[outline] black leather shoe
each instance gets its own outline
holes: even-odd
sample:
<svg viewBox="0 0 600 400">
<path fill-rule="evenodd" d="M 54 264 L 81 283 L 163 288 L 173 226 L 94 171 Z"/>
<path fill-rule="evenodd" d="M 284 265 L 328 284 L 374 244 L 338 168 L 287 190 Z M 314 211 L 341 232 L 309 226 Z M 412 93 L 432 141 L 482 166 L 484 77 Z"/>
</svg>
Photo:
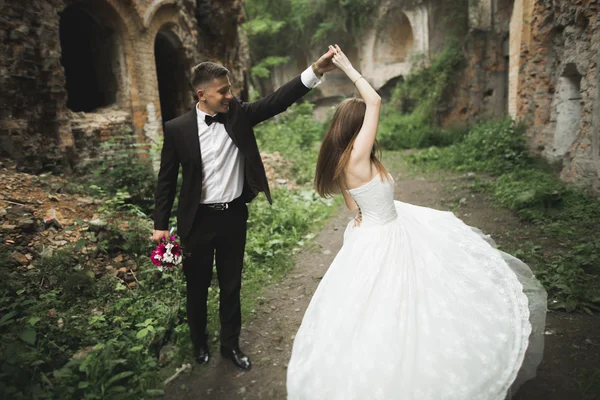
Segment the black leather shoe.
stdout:
<svg viewBox="0 0 600 400">
<path fill-rule="evenodd" d="M 221 355 L 225 358 L 229 359 L 239 368 L 247 371 L 251 369 L 252 365 L 250 359 L 237 347 L 232 349 L 221 346 Z"/>
<path fill-rule="evenodd" d="M 197 346 L 195 350 L 194 357 L 197 363 L 200 364 L 205 364 L 209 362 L 210 358 L 210 354 L 207 344 L 202 344 L 204 345 Z"/>
</svg>

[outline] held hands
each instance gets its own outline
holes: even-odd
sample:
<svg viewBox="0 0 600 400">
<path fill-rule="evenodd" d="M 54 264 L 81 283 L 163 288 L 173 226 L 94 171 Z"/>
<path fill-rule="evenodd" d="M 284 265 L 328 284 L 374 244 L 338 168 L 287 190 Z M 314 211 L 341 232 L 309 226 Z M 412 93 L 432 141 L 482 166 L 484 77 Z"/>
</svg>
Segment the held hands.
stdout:
<svg viewBox="0 0 600 400">
<path fill-rule="evenodd" d="M 346 56 L 342 51 L 336 43 L 335 47 L 330 45 L 329 46 L 329 51 L 333 53 L 332 61 L 334 65 L 342 71 L 346 73 L 346 74 L 354 68 L 351 63 Z"/>
<path fill-rule="evenodd" d="M 347 75 L 347 76 L 355 85 L 363 76 L 356 70 L 337 44 L 336 43 L 335 47 L 330 45 L 329 48 L 334 54 L 332 60 L 333 64 Z"/>
<path fill-rule="evenodd" d="M 342 51 L 338 45 L 333 46 L 329 44 L 329 48 L 328 52 L 321 56 L 313 65 L 313 69 L 318 76 L 322 76 L 326 72 L 332 71 L 337 67 L 348 75 L 352 80 L 353 71 L 356 72 L 347 57 Z"/>
<path fill-rule="evenodd" d="M 313 68 L 315 72 L 318 76 L 322 76 L 326 72 L 333 71 L 336 67 L 331 60 L 334 54 L 330 45 L 328 52 L 323 55 L 313 64 Z"/>
</svg>

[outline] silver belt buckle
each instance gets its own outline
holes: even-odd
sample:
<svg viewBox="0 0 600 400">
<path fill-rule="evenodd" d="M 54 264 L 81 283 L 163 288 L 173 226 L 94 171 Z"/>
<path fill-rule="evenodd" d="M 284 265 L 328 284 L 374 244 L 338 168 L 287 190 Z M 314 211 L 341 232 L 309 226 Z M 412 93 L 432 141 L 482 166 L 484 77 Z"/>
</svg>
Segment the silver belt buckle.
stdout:
<svg viewBox="0 0 600 400">
<path fill-rule="evenodd" d="M 217 203 L 212 206 L 212 208 L 215 210 L 219 211 L 223 211 L 227 209 L 228 209 L 229 204 L 227 203 Z"/>
</svg>

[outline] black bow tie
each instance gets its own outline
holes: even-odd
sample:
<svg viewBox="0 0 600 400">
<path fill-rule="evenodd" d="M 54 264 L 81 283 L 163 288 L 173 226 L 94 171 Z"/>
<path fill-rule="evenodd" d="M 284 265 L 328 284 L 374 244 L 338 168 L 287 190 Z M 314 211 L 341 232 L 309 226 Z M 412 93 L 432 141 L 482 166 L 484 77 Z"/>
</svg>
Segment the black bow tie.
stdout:
<svg viewBox="0 0 600 400">
<path fill-rule="evenodd" d="M 225 115 L 221 113 L 217 113 L 214 117 L 212 116 L 206 115 L 205 118 L 205 123 L 209 126 L 214 122 L 216 122 L 224 124 L 225 120 Z"/>
</svg>

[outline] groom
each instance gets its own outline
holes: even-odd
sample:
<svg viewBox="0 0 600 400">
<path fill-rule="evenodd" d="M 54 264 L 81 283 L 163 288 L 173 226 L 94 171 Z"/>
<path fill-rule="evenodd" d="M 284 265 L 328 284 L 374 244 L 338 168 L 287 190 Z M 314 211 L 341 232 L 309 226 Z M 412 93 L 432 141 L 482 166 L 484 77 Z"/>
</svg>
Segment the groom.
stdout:
<svg viewBox="0 0 600 400">
<path fill-rule="evenodd" d="M 207 322 L 207 293 L 212 280 L 213 264 L 215 260 L 220 290 L 220 353 L 241 369 L 250 370 L 251 360 L 238 348 L 241 325 L 240 293 L 248 211 L 246 204 L 263 191 L 268 201 L 272 202 L 267 179 L 253 130 L 255 125 L 282 112 L 320 83 L 320 76 L 336 67 L 332 63 L 333 52 L 329 50 L 299 76 L 264 98 L 252 103 L 242 102 L 232 96 L 229 72 L 225 67 L 211 62 L 203 62 L 193 68 L 191 83 L 198 99 L 196 107 L 182 116 L 166 122 L 155 200 L 154 229 L 153 240 L 158 241 L 169 236 L 169 217 L 176 193 L 178 170 L 181 165 L 183 178 L 177 213 L 177 225 L 184 252 L 183 267 L 187 288 L 187 314 L 196 361 L 201 364 L 209 361 Z"/>
</svg>

